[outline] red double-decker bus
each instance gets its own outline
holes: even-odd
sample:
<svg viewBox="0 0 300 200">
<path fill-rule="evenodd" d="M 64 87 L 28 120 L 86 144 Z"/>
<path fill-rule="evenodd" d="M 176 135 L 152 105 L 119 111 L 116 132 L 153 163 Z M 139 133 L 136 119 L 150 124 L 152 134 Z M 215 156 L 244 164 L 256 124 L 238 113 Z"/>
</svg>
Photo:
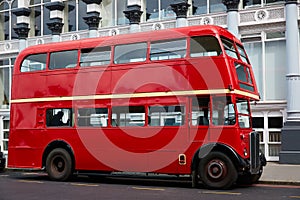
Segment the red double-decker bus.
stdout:
<svg viewBox="0 0 300 200">
<path fill-rule="evenodd" d="M 181 175 L 190 175 L 194 187 L 201 182 L 209 188 L 228 188 L 237 182 L 253 183 L 260 178 L 265 162 L 264 157 L 259 150 L 259 138 L 257 133 L 252 131 L 251 120 L 250 102 L 259 100 L 259 96 L 248 57 L 240 41 L 226 30 L 216 26 L 194 26 L 188 27 L 120 35 L 32 46 L 21 52 L 16 60 L 13 74 L 8 167 L 13 168 L 45 170 L 51 179 L 64 181 L 71 177 L 74 172 L 139 172 Z"/>
</svg>

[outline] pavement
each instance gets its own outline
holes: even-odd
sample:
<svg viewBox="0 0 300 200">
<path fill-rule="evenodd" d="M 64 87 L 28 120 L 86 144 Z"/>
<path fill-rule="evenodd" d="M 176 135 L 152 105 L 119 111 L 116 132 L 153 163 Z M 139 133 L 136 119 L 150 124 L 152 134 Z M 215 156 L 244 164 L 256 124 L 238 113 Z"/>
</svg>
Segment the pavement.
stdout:
<svg viewBox="0 0 300 200">
<path fill-rule="evenodd" d="M 267 165 L 264 167 L 262 175 L 259 181 L 260 183 L 277 184 L 285 184 L 300 185 L 300 165 L 280 164 L 276 162 L 267 162 Z"/>
</svg>

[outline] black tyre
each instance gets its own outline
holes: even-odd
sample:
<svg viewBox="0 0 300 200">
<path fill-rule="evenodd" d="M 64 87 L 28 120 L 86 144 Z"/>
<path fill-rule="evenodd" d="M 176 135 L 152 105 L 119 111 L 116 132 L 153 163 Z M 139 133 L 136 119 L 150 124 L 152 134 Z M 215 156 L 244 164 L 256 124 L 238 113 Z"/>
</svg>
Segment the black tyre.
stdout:
<svg viewBox="0 0 300 200">
<path fill-rule="evenodd" d="M 237 183 L 241 185 L 250 185 L 256 183 L 257 183 L 261 176 L 263 172 L 263 168 L 261 166 L 259 173 L 257 174 L 251 174 L 249 173 L 241 175 L 238 178 Z"/>
<path fill-rule="evenodd" d="M 70 178 L 73 173 L 73 165 L 72 160 L 70 155 L 66 150 L 61 148 L 57 148 L 57 149 L 52 150 L 49 154 L 46 161 L 46 170 L 50 179 L 52 180 L 59 181 L 65 181 Z"/>
<path fill-rule="evenodd" d="M 231 187 L 236 182 L 238 175 L 237 171 L 231 160 L 224 154 L 220 152 L 212 152 L 209 154 L 200 161 L 199 167 L 199 171 L 200 177 L 204 185 L 209 188 L 216 189 L 227 189 Z"/>
</svg>

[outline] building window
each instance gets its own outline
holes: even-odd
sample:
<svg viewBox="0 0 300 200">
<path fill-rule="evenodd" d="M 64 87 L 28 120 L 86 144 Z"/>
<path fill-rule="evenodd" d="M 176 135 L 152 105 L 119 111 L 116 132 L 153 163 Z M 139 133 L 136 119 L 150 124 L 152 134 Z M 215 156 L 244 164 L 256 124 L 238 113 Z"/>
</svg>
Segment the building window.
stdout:
<svg viewBox="0 0 300 200">
<path fill-rule="evenodd" d="M 159 0 L 147 0 L 146 5 L 146 10 L 147 20 L 159 20 Z"/>
<path fill-rule="evenodd" d="M 116 13 L 116 17 L 117 21 L 116 25 L 120 25 L 129 24 L 129 21 L 125 16 L 123 12 L 127 9 L 127 0 L 118 0 L 117 2 L 117 0 L 114 2 L 118 5 L 116 5 L 116 9 L 117 9 L 115 13 Z"/>
<path fill-rule="evenodd" d="M 48 28 L 47 23 L 51 22 L 50 21 L 50 10 L 45 7 L 47 3 L 51 2 L 51 0 L 31 0 L 29 8 L 31 9 L 30 20 L 30 27 L 35 27 L 30 29 L 29 36 L 34 36 L 49 35 L 52 33 L 51 32 Z"/>
<path fill-rule="evenodd" d="M 210 13 L 224 12 L 227 10 L 225 5 L 219 0 L 193 0 L 192 11 L 193 9 L 193 15 L 207 14 Z"/>
<path fill-rule="evenodd" d="M 7 40 L 11 39 L 9 37 L 10 24 L 9 26 L 10 17 L 9 6 L 7 2 L 3 1 L 0 4 L 0 40 Z"/>
<path fill-rule="evenodd" d="M 266 57 L 265 61 L 266 69 L 266 75 L 265 80 L 267 84 L 266 85 L 266 100 L 284 100 L 286 97 L 286 45 L 285 40 L 275 40 L 273 41 L 267 41 L 265 45 L 266 49 L 265 51 Z"/>
<path fill-rule="evenodd" d="M 146 4 L 147 20 L 160 20 L 170 18 L 174 18 L 176 17 L 176 13 L 173 11 L 171 6 L 169 5 L 174 3 L 174 0 L 147 0 Z"/>
<path fill-rule="evenodd" d="M 18 36 L 14 30 L 15 27 L 16 29 L 17 23 L 17 19 L 16 15 L 15 15 L 11 12 L 18 7 L 17 4 L 17 0 L 14 0 L 9 3 L 5 1 L 0 1 L 0 40 L 6 40 L 17 39 L 18 37 Z"/>
<path fill-rule="evenodd" d="M 251 43 L 244 43 L 244 46 L 248 55 L 248 57 L 253 68 L 254 75 L 258 89 L 258 90 L 261 95 L 262 100 L 265 100 L 264 95 L 264 89 L 263 85 L 264 77 L 262 59 L 262 42 L 255 42 Z"/>
<path fill-rule="evenodd" d="M 67 0 L 69 1 L 65 2 L 65 7 L 67 14 L 68 12 L 67 17 L 64 21 L 64 24 L 66 32 L 77 31 L 77 20 L 78 22 L 76 15 L 77 17 L 77 11 L 76 4 L 77 6 L 76 0 Z"/>
<path fill-rule="evenodd" d="M 79 0 L 78 3 L 78 30 L 87 30 L 89 28 L 87 24 L 85 22 L 83 18 L 83 17 L 87 16 L 87 4 L 85 3 L 81 0 Z"/>
<path fill-rule="evenodd" d="M 10 86 L 12 74 L 12 70 L 14 59 L 3 59 L 5 60 L 0 60 L 0 108 L 4 109 L 8 109 L 9 108 L 10 94 Z"/>
</svg>

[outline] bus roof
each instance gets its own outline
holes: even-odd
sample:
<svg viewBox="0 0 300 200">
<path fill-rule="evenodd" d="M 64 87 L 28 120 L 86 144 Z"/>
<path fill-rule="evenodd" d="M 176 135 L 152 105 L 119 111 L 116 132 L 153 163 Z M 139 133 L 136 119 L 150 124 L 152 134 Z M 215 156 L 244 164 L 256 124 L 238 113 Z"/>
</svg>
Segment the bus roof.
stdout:
<svg viewBox="0 0 300 200">
<path fill-rule="evenodd" d="M 42 44 L 28 47 L 22 53 L 28 54 L 35 53 L 39 53 L 51 51 L 62 50 L 66 50 L 82 48 L 91 48 L 99 46 L 106 46 L 120 44 L 124 44 L 147 41 L 154 41 L 184 37 L 200 35 L 220 35 L 235 41 L 237 43 L 241 42 L 228 31 L 220 26 L 210 25 L 199 25 L 197 26 L 192 26 L 177 28 L 150 31 L 125 34 L 120 34 L 120 35 L 100 37 L 83 39 L 73 41 L 55 42 L 46 44 Z"/>
</svg>

